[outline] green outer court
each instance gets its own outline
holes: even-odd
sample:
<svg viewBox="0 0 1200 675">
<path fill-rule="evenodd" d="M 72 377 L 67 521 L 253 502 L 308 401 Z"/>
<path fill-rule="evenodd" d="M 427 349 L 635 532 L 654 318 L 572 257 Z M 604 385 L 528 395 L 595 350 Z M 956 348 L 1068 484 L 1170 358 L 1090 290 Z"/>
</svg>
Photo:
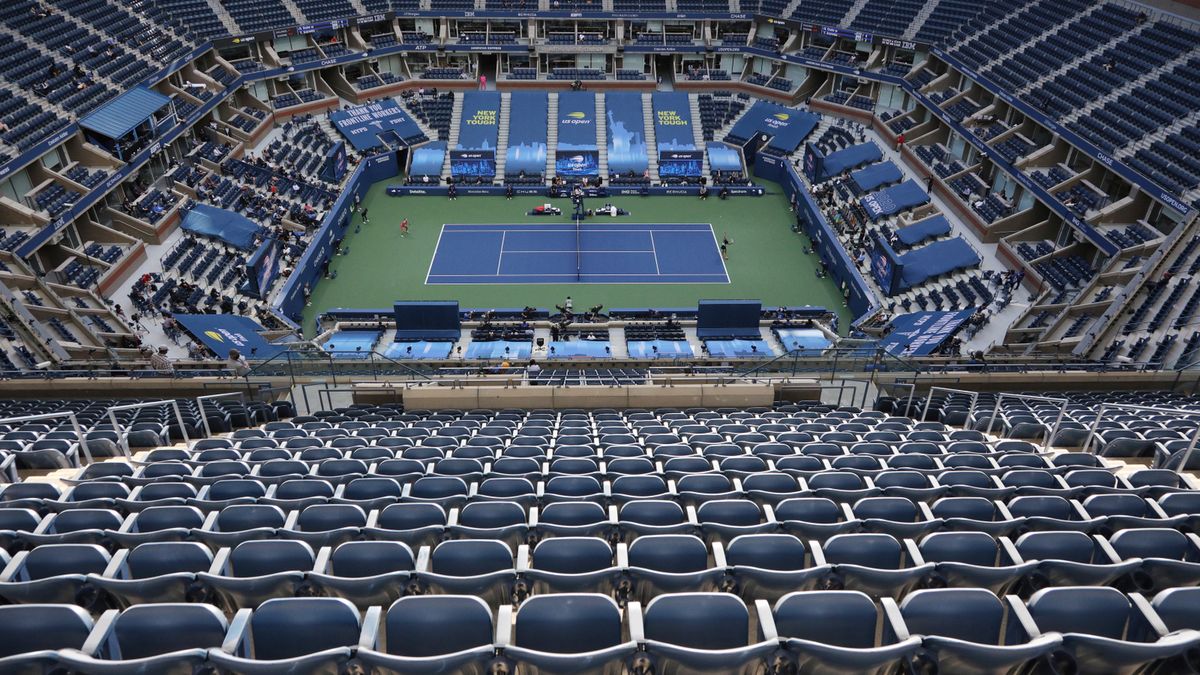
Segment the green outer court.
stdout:
<svg viewBox="0 0 1200 675">
<path fill-rule="evenodd" d="M 428 285 L 424 283 L 443 223 L 528 223 L 569 222 L 569 199 L 463 196 L 454 201 L 438 196 L 386 196 L 387 180 L 374 185 L 361 204 L 368 209 L 369 223 L 356 233 L 360 220 L 356 215 L 343 243 L 350 254 L 333 258 L 330 265 L 338 278 L 319 281 L 304 312 L 304 331 L 312 332 L 317 313 L 333 308 L 384 308 L 399 300 L 458 300 L 463 308 L 538 306 L 552 308 L 570 294 L 577 309 L 602 304 L 606 307 L 694 307 L 700 299 L 758 299 L 766 305 L 816 305 L 837 311 L 843 332 L 852 318 L 833 280 L 816 278 L 817 255 L 804 255 L 805 237 L 791 231 L 792 218 L 785 195 L 776 191 L 760 197 L 738 197 L 720 201 L 714 194 L 707 200 L 684 196 L 618 196 L 586 200 L 590 209 L 609 201 L 632 214 L 611 220 L 647 223 L 711 223 L 718 238 L 727 235 L 733 241 L 726 264 L 731 281 L 727 284 L 574 284 Z M 534 207 L 549 200 L 564 211 L 562 217 L 538 217 L 525 215 Z M 399 222 L 407 216 L 411 227 L 407 238 L 400 235 Z"/>
</svg>

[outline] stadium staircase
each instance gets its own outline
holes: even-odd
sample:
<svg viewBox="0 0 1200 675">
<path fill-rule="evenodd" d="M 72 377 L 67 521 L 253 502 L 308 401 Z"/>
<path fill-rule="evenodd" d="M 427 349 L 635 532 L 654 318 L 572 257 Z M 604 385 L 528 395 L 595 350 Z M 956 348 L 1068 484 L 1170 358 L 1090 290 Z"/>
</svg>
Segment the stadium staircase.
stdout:
<svg viewBox="0 0 1200 675">
<path fill-rule="evenodd" d="M 605 96 L 604 92 L 598 92 L 595 97 L 596 113 L 596 130 L 598 149 L 598 168 L 600 177 L 607 183 L 609 177 L 607 151 L 607 128 Z"/>
<path fill-rule="evenodd" d="M 447 146 L 447 151 L 444 160 L 443 175 L 447 177 L 451 176 L 451 164 L 450 159 L 451 151 L 458 145 L 459 129 L 462 116 L 463 96 L 455 94 L 454 99 Z"/>
<path fill-rule="evenodd" d="M 10 29 L 6 26 L 0 26 L 0 38 L 8 37 L 8 41 L 19 43 L 31 48 L 44 55 L 51 57 L 57 62 L 61 61 L 61 56 L 44 45 L 22 34 Z M 122 92 L 124 87 L 98 72 L 92 72 L 88 75 L 95 81 Z M 52 103 L 47 97 L 42 97 L 36 102 L 44 107 L 49 106 L 55 111 L 69 118 L 75 117 L 60 105 Z M 15 83 L 11 84 L 5 82 L 18 98 L 27 97 L 30 93 L 22 89 Z M 88 30 L 93 30 L 87 26 L 81 26 Z"/>
<path fill-rule="evenodd" d="M 655 134 L 654 117 L 651 93 L 643 93 L 642 98 L 643 103 L 644 137 L 646 142 L 649 177 L 652 182 L 659 181 L 657 143 Z"/>
<path fill-rule="evenodd" d="M 1030 92 L 1040 88 L 1047 83 L 1069 73 L 1076 71 L 1081 65 L 1089 62 L 1097 56 L 1114 47 L 1120 47 L 1154 23 L 1146 22 L 1122 34 L 1117 40 L 1110 42 L 1103 42 L 1079 57 L 1064 64 L 1060 67 L 1052 70 L 1041 77 L 1031 82 L 1017 90 L 1019 97 L 1023 97 Z"/>
<path fill-rule="evenodd" d="M 558 115 L 558 95 L 554 91 L 548 94 L 547 141 L 547 154 L 546 179 L 553 179 L 556 175 L 556 167 Z"/>
<path fill-rule="evenodd" d="M 237 35 L 243 32 L 237 24 L 233 17 L 225 7 L 220 0 L 207 0 L 207 3 L 215 15 L 220 19 L 222 23 L 228 30 L 230 35 Z"/>
<path fill-rule="evenodd" d="M 511 94 L 504 91 L 501 95 L 501 101 L 499 117 L 499 125 L 495 158 L 495 166 L 496 178 L 502 181 L 505 175 L 507 148 L 509 137 L 510 110 Z"/>
<path fill-rule="evenodd" d="M 1066 124 L 1077 121 L 1103 107 L 1109 103 L 1149 83 L 1158 79 L 1163 75 L 1185 64 L 1195 56 L 1195 52 L 1187 52 L 1155 69 L 1145 73 L 1140 77 L 1130 81 L 1102 97 L 1091 101 L 1058 121 Z"/>
<path fill-rule="evenodd" d="M 706 177 L 710 175 L 709 168 L 710 170 L 706 149 L 706 143 L 704 137 L 702 125 L 700 122 L 701 116 L 698 100 L 698 96 L 694 94 L 689 94 L 689 101 L 690 113 L 693 122 L 692 127 L 695 145 L 702 153 L 702 171 L 701 175 Z"/>
<path fill-rule="evenodd" d="M 989 24 L 985 23 L 977 27 L 975 31 L 963 36 L 949 44 L 956 44 L 954 48 L 949 50 L 953 55 L 961 56 L 964 47 L 969 46 L 980 38 L 993 32 L 1001 33 L 1009 28 L 1009 24 L 1018 25 L 1018 21 L 1025 21 L 1030 13 L 1044 3 L 1048 4 L 1054 0 L 1040 0 L 1030 4 L 1021 10 L 1008 16 L 1004 20 Z M 1027 43 L 1023 43 L 1022 47 L 1015 50 L 1014 54 L 1020 51 Z"/>
<path fill-rule="evenodd" d="M 848 26 L 853 23 L 857 16 L 868 3 L 870 0 L 856 0 L 847 11 L 846 15 L 841 18 L 842 19 L 835 23 L 840 26 Z"/>
<path fill-rule="evenodd" d="M 1200 123 L 1200 111 L 1195 111 L 1185 116 L 1177 119 L 1170 124 L 1159 128 L 1135 140 L 1126 146 L 1117 150 L 1114 154 L 1118 159 L 1126 159 L 1132 156 L 1139 150 L 1149 147 L 1156 142 L 1163 141 L 1175 133 Z"/>
<path fill-rule="evenodd" d="M 362 16 L 372 14 L 365 6 L 362 2 L 362 0 L 347 0 L 355 10 L 358 15 Z"/>
<path fill-rule="evenodd" d="M 904 39 L 913 39 L 921 28 L 939 5 L 942 0 L 929 0 L 923 4 L 920 11 L 916 14 L 908 27 L 903 34 Z"/>
<path fill-rule="evenodd" d="M 285 7 L 296 21 L 299 24 L 307 23 L 307 19 L 300 8 L 291 0 L 279 0 L 281 4 Z"/>
</svg>

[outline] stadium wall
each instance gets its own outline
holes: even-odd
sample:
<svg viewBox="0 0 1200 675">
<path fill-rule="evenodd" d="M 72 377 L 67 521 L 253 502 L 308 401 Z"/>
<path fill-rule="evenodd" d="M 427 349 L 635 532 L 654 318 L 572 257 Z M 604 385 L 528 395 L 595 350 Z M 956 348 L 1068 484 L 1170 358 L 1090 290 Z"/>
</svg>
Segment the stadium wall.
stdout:
<svg viewBox="0 0 1200 675">
<path fill-rule="evenodd" d="M 321 278 L 325 264 L 331 259 L 351 222 L 355 196 L 361 198 L 371 186 L 378 182 L 393 178 L 400 173 L 397 151 L 369 157 L 360 162 L 348 180 L 341 194 L 325 217 L 312 241 L 271 305 L 272 310 L 280 320 L 295 329 L 299 329 L 299 320 L 306 301 L 306 289 L 310 292 Z"/>
</svg>

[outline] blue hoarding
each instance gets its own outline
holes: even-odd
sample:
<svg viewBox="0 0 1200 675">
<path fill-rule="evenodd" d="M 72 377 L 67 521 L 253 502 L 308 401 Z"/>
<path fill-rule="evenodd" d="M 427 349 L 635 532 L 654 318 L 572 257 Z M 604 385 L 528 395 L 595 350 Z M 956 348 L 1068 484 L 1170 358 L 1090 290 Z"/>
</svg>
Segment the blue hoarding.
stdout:
<svg viewBox="0 0 1200 675">
<path fill-rule="evenodd" d="M 344 142 L 339 141 L 327 152 L 323 161 L 321 170 L 319 174 L 320 178 L 326 181 L 335 183 L 340 181 L 347 171 L 347 154 Z"/>
</svg>

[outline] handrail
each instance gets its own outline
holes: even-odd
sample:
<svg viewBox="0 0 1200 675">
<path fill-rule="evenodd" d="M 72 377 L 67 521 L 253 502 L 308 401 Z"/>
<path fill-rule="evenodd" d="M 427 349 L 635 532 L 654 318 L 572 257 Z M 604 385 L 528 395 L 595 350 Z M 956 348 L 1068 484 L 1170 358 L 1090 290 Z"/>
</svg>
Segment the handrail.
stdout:
<svg viewBox="0 0 1200 675">
<path fill-rule="evenodd" d="M 164 406 L 169 405 L 173 409 L 185 443 L 190 443 L 189 435 L 177 401 L 173 399 L 155 401 L 108 407 L 106 411 L 114 428 L 117 432 L 124 450 L 125 456 L 131 455 L 127 436 L 122 433 L 123 429 L 116 417 L 115 413 L 122 411 Z"/>
<path fill-rule="evenodd" d="M 1168 408 L 1149 406 L 1140 406 L 1132 404 L 1102 403 L 1097 410 L 1082 448 L 1081 452 L 1088 452 L 1104 412 L 1111 409 L 1135 412 L 1154 412 L 1183 417 L 1200 417 L 1200 411 L 1192 411 L 1173 408 Z M 1177 472 L 1181 473 L 1196 445 L 1197 439 L 1200 435 L 1200 425 L 1197 425 L 1197 431 L 1192 437 L 1189 447 Z"/>
<path fill-rule="evenodd" d="M 926 394 L 925 406 L 922 411 L 921 417 L 921 421 L 925 420 L 935 391 L 965 394 L 971 397 L 971 402 L 968 411 L 968 425 L 972 422 L 975 407 L 979 396 L 979 392 L 946 387 L 932 386 Z M 915 383 L 913 386 L 915 392 Z"/>
<path fill-rule="evenodd" d="M 244 410 L 246 407 L 246 398 L 244 392 L 238 392 L 229 392 L 216 394 L 204 395 L 196 397 L 201 420 L 207 436 L 211 436 L 212 432 L 211 427 L 208 421 L 204 405 L 205 401 L 238 396 Z"/>
<path fill-rule="evenodd" d="M 1050 432 L 1044 435 L 1042 446 L 1043 450 L 1048 450 L 1052 439 L 1057 435 L 1069 401 L 1065 398 L 1006 393 L 1002 393 L 997 396 L 995 405 L 987 427 L 985 433 L 990 434 L 1004 398 L 1013 398 L 1023 400 L 1039 400 L 1058 404 L 1059 407 L 1055 422 Z"/>
<path fill-rule="evenodd" d="M 6 418 L 0 419 L 0 425 L 19 422 L 27 422 L 50 419 L 59 419 L 65 417 L 70 420 L 81 447 L 88 464 L 94 463 L 94 459 L 90 452 L 85 435 L 74 412 L 58 412 L 56 413 L 50 413 L 26 416 Z M 128 447 L 126 444 L 125 449 L 128 457 Z"/>
</svg>

